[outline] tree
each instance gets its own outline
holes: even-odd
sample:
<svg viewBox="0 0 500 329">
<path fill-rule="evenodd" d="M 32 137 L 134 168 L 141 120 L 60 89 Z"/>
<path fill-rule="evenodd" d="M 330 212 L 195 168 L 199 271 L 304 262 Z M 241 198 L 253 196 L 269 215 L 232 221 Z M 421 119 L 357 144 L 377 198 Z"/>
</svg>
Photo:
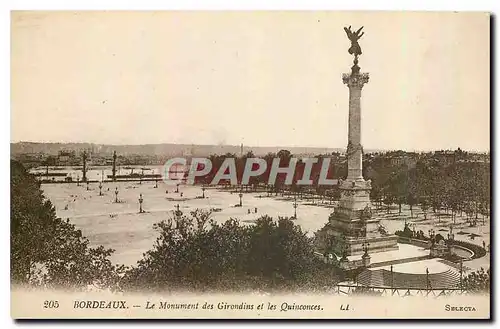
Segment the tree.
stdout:
<svg viewBox="0 0 500 329">
<path fill-rule="evenodd" d="M 384 197 L 383 202 L 387 207 L 387 213 L 390 213 L 390 208 L 394 201 L 394 198 L 392 194 L 386 191 L 384 191 Z"/>
<path fill-rule="evenodd" d="M 486 271 L 482 267 L 481 269 L 471 273 L 464 278 L 462 282 L 462 289 L 474 293 L 489 293 L 491 288 L 490 287 L 490 271 L 489 267 Z"/>
<path fill-rule="evenodd" d="M 301 231 L 300 226 L 296 225 L 290 220 L 286 218 L 279 218 L 277 223 L 273 221 L 271 217 L 263 216 L 257 220 L 256 224 L 250 228 L 250 235 L 248 255 L 248 272 L 255 275 L 261 274 L 265 277 L 275 278 L 275 276 L 285 280 L 294 280 L 307 273 L 307 268 L 311 265 L 311 257 L 314 253 L 311 240 Z"/>
<path fill-rule="evenodd" d="M 389 191 L 393 196 L 394 200 L 398 203 L 398 210 L 399 214 L 401 214 L 403 202 L 407 200 L 407 197 L 409 193 L 409 185 L 408 168 L 405 166 L 401 166 L 394 171 L 391 176 L 389 180 Z"/>
<path fill-rule="evenodd" d="M 89 242 L 73 224 L 56 217 L 55 211 L 50 201 L 46 200 L 43 195 L 38 182 L 25 169 L 21 164 L 15 161 L 11 161 L 11 277 L 12 283 L 20 285 L 42 286 L 56 288 L 66 288 L 85 289 L 90 285 L 115 289 L 120 276 L 126 267 L 113 265 L 109 259 L 114 250 L 101 247 L 91 248 Z"/>
<path fill-rule="evenodd" d="M 377 185 L 373 184 L 372 187 L 370 194 L 370 197 L 373 201 L 376 206 L 377 210 L 380 208 L 382 201 L 382 192 L 381 188 Z"/>
<path fill-rule="evenodd" d="M 143 259 L 139 261 L 137 266 L 132 268 L 122 280 L 121 287 L 126 290 L 147 290 L 162 291 L 177 290 L 200 291 L 215 291 L 294 289 L 311 289 L 333 284 L 338 281 L 338 276 L 333 274 L 331 267 L 327 268 L 315 258 L 312 242 L 293 221 L 281 217 L 277 222 L 266 216 L 259 218 L 253 226 L 240 225 L 237 220 L 231 219 L 221 224 L 210 220 L 210 214 L 200 210 L 196 210 L 190 214 L 160 222 L 155 227 L 160 233 L 152 249 L 145 253 Z"/>
<path fill-rule="evenodd" d="M 420 207 L 422 211 L 424 216 L 424 220 L 427 220 L 427 215 L 428 209 L 429 207 L 428 202 L 426 198 L 422 198 L 420 202 Z"/>
<path fill-rule="evenodd" d="M 375 201 L 383 202 L 388 206 L 392 203 L 397 202 L 401 211 L 402 204 L 408 204 L 413 213 L 413 205 L 420 203 L 423 208 L 425 219 L 429 208 L 441 218 L 439 212 L 443 209 L 452 213 L 452 218 L 455 222 L 457 214 L 466 211 L 469 217 L 475 215 L 477 220 L 478 214 L 489 215 L 490 199 L 490 165 L 488 161 L 484 161 L 490 156 L 486 154 L 482 160 L 473 155 L 458 149 L 454 155 L 455 161 L 449 162 L 447 156 L 442 156 L 442 152 L 436 152 L 418 155 L 418 161 L 411 165 L 393 165 L 401 162 L 392 160 L 396 157 L 404 156 L 404 152 L 400 151 L 375 154 L 365 161 L 365 177 L 372 180 L 371 198 Z"/>
</svg>

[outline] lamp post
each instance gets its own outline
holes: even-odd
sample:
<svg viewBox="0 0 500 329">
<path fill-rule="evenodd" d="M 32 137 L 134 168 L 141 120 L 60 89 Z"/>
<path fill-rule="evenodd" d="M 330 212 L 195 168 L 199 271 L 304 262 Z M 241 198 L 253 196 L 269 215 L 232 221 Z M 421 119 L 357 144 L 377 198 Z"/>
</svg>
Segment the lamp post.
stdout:
<svg viewBox="0 0 500 329">
<path fill-rule="evenodd" d="M 463 290 L 463 259 L 461 259 L 460 262 L 460 289 Z"/>
<path fill-rule="evenodd" d="M 448 246 L 451 250 L 451 248 L 453 244 L 454 238 L 454 234 L 450 232 L 449 232 L 447 238 L 448 236 Z"/>
<path fill-rule="evenodd" d="M 368 255 L 368 250 L 370 245 L 369 243 L 365 241 L 364 243 L 363 241 L 362 248 L 363 246 L 364 255 Z"/>
<path fill-rule="evenodd" d="M 298 207 L 296 195 L 295 194 L 293 206 L 294 208 L 294 217 L 292 218 L 297 219 L 297 207 Z"/>
<path fill-rule="evenodd" d="M 430 269 L 426 268 L 426 282 L 427 292 L 429 292 L 430 286 L 429 274 L 429 270 Z"/>
<path fill-rule="evenodd" d="M 118 196 L 119 190 L 118 192 L 118 187 L 116 187 L 115 190 L 114 194 L 115 192 L 115 203 L 118 203 Z"/>
<path fill-rule="evenodd" d="M 139 213 L 143 213 L 144 212 L 142 206 L 143 202 L 143 198 L 141 193 L 138 202 L 139 200 L 139 207 L 140 205 L 139 209 Z"/>
<path fill-rule="evenodd" d="M 102 196 L 102 182 L 100 182 L 99 185 L 99 196 Z"/>
<path fill-rule="evenodd" d="M 429 235 L 431 242 L 432 246 L 434 243 L 435 232 L 434 229 L 430 229 L 429 231 Z"/>
<path fill-rule="evenodd" d="M 182 214 L 182 213 L 179 208 L 180 208 L 179 204 L 178 204 L 174 207 L 176 208 L 175 215 L 177 218 L 180 218 Z"/>
<path fill-rule="evenodd" d="M 390 268 L 391 274 L 391 288 L 395 287 L 394 286 L 394 277 L 393 266 L 392 264 Z"/>
<path fill-rule="evenodd" d="M 448 234 L 448 240 L 453 241 L 454 239 L 453 227 L 454 226 L 450 225 L 450 230 Z"/>
</svg>

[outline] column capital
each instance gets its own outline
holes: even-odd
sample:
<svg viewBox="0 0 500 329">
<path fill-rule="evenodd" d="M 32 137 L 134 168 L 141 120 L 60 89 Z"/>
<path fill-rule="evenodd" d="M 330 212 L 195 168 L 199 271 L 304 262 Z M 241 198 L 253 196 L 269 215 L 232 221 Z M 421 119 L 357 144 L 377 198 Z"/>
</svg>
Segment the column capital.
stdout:
<svg viewBox="0 0 500 329">
<path fill-rule="evenodd" d="M 367 73 L 355 73 L 357 74 L 350 73 L 343 73 L 342 76 L 343 83 L 348 85 L 349 89 L 350 88 L 352 87 L 361 89 L 365 83 L 368 83 L 369 79 L 369 74 Z"/>
</svg>

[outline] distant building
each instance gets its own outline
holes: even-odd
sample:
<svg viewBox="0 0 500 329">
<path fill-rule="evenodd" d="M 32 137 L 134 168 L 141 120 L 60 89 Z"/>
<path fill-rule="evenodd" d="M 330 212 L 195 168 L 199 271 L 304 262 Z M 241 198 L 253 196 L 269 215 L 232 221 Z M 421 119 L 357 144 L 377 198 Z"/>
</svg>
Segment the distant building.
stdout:
<svg viewBox="0 0 500 329">
<path fill-rule="evenodd" d="M 416 164 L 419 159 L 419 154 L 412 152 L 407 152 L 399 150 L 397 151 L 392 151 L 384 153 L 367 154 L 364 159 L 364 160 L 369 162 L 373 160 L 378 159 L 378 161 L 382 161 L 385 165 L 398 167 L 399 166 L 406 166 L 409 168 L 415 168 Z"/>
<path fill-rule="evenodd" d="M 390 160 L 391 165 L 396 166 L 400 166 L 404 165 L 410 168 L 411 168 L 415 167 L 417 162 L 417 158 L 409 155 L 403 155 L 401 156 L 391 157 Z"/>
<path fill-rule="evenodd" d="M 57 160 L 57 164 L 60 165 L 71 165 L 74 161 L 76 155 L 74 150 L 68 151 L 66 150 L 62 150 L 58 152 Z"/>
<path fill-rule="evenodd" d="M 194 146 L 189 147 L 191 148 L 187 148 L 183 150 L 182 155 L 184 157 L 191 157 L 193 156 L 195 152 L 194 151 Z"/>
</svg>

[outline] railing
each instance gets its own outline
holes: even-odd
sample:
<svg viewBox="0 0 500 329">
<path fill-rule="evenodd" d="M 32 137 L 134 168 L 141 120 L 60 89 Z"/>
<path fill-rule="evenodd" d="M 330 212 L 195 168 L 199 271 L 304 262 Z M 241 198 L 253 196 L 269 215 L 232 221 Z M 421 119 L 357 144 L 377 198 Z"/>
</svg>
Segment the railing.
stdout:
<svg viewBox="0 0 500 329">
<path fill-rule="evenodd" d="M 467 291 L 457 288 L 442 288 L 436 289 L 432 288 L 426 289 L 415 288 L 397 287 L 373 286 L 367 286 L 352 284 L 339 284 L 335 286 L 335 293 L 346 295 L 361 295 L 365 294 L 370 295 L 376 294 L 378 296 L 389 296 L 387 295 L 404 297 L 409 296 L 417 296 L 436 297 L 454 295 L 462 295 L 467 293 Z M 359 292 L 360 289 L 363 292 Z"/>
</svg>

